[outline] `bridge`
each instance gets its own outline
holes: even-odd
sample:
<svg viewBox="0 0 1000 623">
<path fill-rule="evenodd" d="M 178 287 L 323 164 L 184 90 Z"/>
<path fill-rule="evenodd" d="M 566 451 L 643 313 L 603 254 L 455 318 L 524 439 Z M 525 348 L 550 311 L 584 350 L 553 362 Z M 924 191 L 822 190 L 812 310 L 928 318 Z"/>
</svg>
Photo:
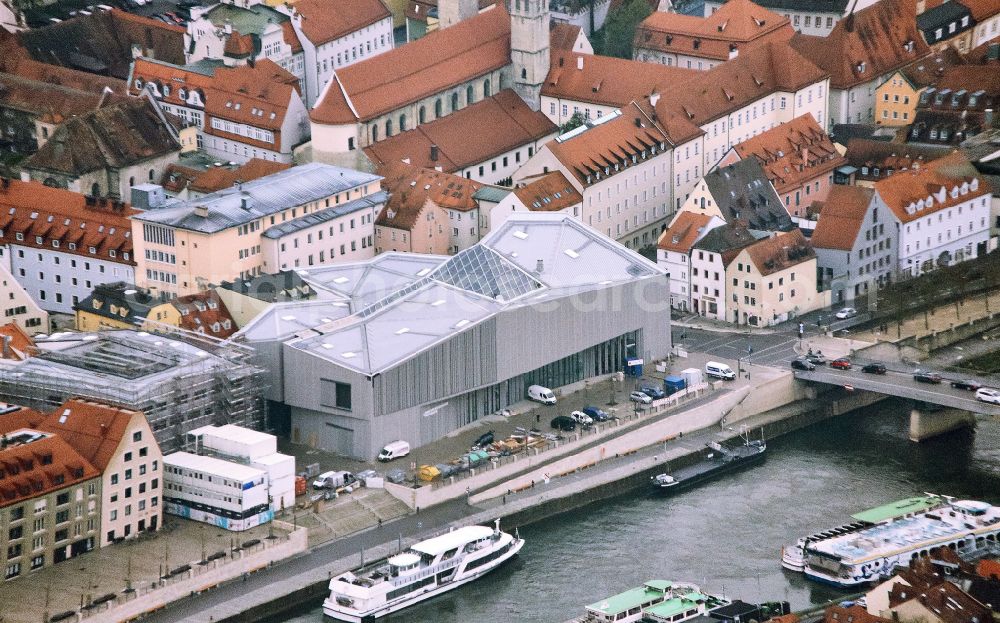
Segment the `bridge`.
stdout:
<svg viewBox="0 0 1000 623">
<path fill-rule="evenodd" d="M 861 365 L 855 364 L 851 370 L 841 370 L 818 366 L 815 371 L 793 371 L 795 378 L 802 381 L 838 386 L 853 390 L 868 391 L 910 400 L 914 402 L 910 422 L 910 440 L 919 441 L 962 427 L 974 425 L 974 414 L 1000 418 L 1000 406 L 976 400 L 974 391 L 953 388 L 950 382 L 954 380 L 972 380 L 985 387 L 994 386 L 995 380 L 967 376 L 946 378 L 939 384 L 920 383 L 914 380 L 913 373 L 890 370 L 884 375 L 879 375 L 861 372 Z"/>
</svg>

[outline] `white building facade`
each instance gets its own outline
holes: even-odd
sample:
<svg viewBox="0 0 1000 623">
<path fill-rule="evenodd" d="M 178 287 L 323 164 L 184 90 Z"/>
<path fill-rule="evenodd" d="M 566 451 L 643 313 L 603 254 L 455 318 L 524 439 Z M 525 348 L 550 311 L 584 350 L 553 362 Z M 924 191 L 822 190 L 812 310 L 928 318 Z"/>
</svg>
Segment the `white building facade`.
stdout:
<svg viewBox="0 0 1000 623">
<path fill-rule="evenodd" d="M 185 518 L 210 524 L 232 531 L 243 531 L 272 520 L 275 513 L 270 509 L 267 474 L 264 470 L 208 456 L 200 456 L 186 452 L 175 452 L 164 457 L 164 481 L 163 501 L 165 512 Z"/>
</svg>

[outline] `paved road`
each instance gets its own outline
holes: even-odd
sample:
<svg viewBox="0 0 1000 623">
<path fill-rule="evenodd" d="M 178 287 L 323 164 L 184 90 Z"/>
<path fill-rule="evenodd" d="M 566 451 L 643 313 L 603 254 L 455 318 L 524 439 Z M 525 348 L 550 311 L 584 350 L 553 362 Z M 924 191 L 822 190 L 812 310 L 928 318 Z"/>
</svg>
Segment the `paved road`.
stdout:
<svg viewBox="0 0 1000 623">
<path fill-rule="evenodd" d="M 797 356 L 794 347 L 798 344 L 797 329 L 795 333 L 756 333 L 752 331 L 743 333 L 721 332 L 699 329 L 674 327 L 672 331 L 674 344 L 682 346 L 690 352 L 703 352 L 716 357 L 733 360 L 740 359 L 746 361 L 748 356 L 752 364 L 786 367 L 789 361 Z M 808 335 L 803 341 L 804 345 L 808 343 Z"/>
<path fill-rule="evenodd" d="M 860 371 L 861 366 L 856 366 L 850 370 L 841 370 L 833 369 L 823 366 L 812 372 L 796 370 L 794 374 L 797 379 L 836 385 L 850 385 L 856 389 L 873 391 L 934 404 L 961 409 L 985 415 L 1000 416 L 1000 406 L 989 404 L 976 400 L 973 391 L 952 388 L 948 378 L 941 384 L 919 383 L 913 379 L 912 372 L 889 371 L 886 375 L 865 374 Z M 974 379 L 986 385 L 990 382 L 986 379 Z"/>
</svg>

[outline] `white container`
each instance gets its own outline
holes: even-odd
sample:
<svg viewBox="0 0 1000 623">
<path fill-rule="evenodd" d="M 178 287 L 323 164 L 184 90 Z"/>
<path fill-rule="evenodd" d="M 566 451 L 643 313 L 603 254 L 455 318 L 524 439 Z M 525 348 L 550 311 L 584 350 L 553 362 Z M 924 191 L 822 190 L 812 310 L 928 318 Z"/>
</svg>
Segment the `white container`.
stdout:
<svg viewBox="0 0 1000 623">
<path fill-rule="evenodd" d="M 680 375 L 684 378 L 686 387 L 691 387 L 703 383 L 703 374 L 701 370 L 697 368 L 689 368 L 681 371 Z"/>
</svg>

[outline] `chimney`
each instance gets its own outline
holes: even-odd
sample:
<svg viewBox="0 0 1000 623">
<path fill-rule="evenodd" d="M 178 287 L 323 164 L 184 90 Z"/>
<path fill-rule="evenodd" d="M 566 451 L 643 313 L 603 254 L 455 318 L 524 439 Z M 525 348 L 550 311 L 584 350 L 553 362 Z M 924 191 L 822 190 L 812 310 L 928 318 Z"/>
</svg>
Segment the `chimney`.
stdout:
<svg viewBox="0 0 1000 623">
<path fill-rule="evenodd" d="M 434 170 L 439 172 L 443 172 L 443 166 L 439 164 L 437 165 L 435 165 Z"/>
<path fill-rule="evenodd" d="M 247 197 L 243 197 L 242 199 L 241 197 L 241 208 L 245 211 L 249 211 L 250 209 L 250 203 L 248 198 Z"/>
<path fill-rule="evenodd" d="M 408 157 L 404 158 L 402 160 L 403 163 L 408 165 L 411 164 L 411 159 Z"/>
<path fill-rule="evenodd" d="M 655 107 L 658 102 L 660 98 L 660 94 L 659 93 L 654 91 L 654 92 L 650 94 L 649 98 L 650 102 L 650 105 Z"/>
<path fill-rule="evenodd" d="M 199 205 L 194 207 L 194 214 L 199 217 L 204 218 L 208 218 L 209 214 L 209 210 L 207 206 Z"/>
<path fill-rule="evenodd" d="M 583 56 L 582 55 L 577 57 L 577 69 L 579 70 L 583 70 L 584 62 Z"/>
<path fill-rule="evenodd" d="M 435 163 L 438 159 L 438 145 L 434 144 L 430 144 L 430 160 Z"/>
<path fill-rule="evenodd" d="M 232 34 L 233 30 L 232 24 L 230 20 L 226 19 L 225 22 L 224 27 L 224 31 L 227 35 Z"/>
<path fill-rule="evenodd" d="M 991 108 L 989 108 L 984 110 L 983 124 L 986 129 L 992 127 L 994 114 L 994 110 Z"/>
<path fill-rule="evenodd" d="M 535 272 L 536 274 L 540 274 L 543 272 L 544 268 L 544 264 L 542 259 L 538 259 L 536 262 L 536 267 Z"/>
</svg>

